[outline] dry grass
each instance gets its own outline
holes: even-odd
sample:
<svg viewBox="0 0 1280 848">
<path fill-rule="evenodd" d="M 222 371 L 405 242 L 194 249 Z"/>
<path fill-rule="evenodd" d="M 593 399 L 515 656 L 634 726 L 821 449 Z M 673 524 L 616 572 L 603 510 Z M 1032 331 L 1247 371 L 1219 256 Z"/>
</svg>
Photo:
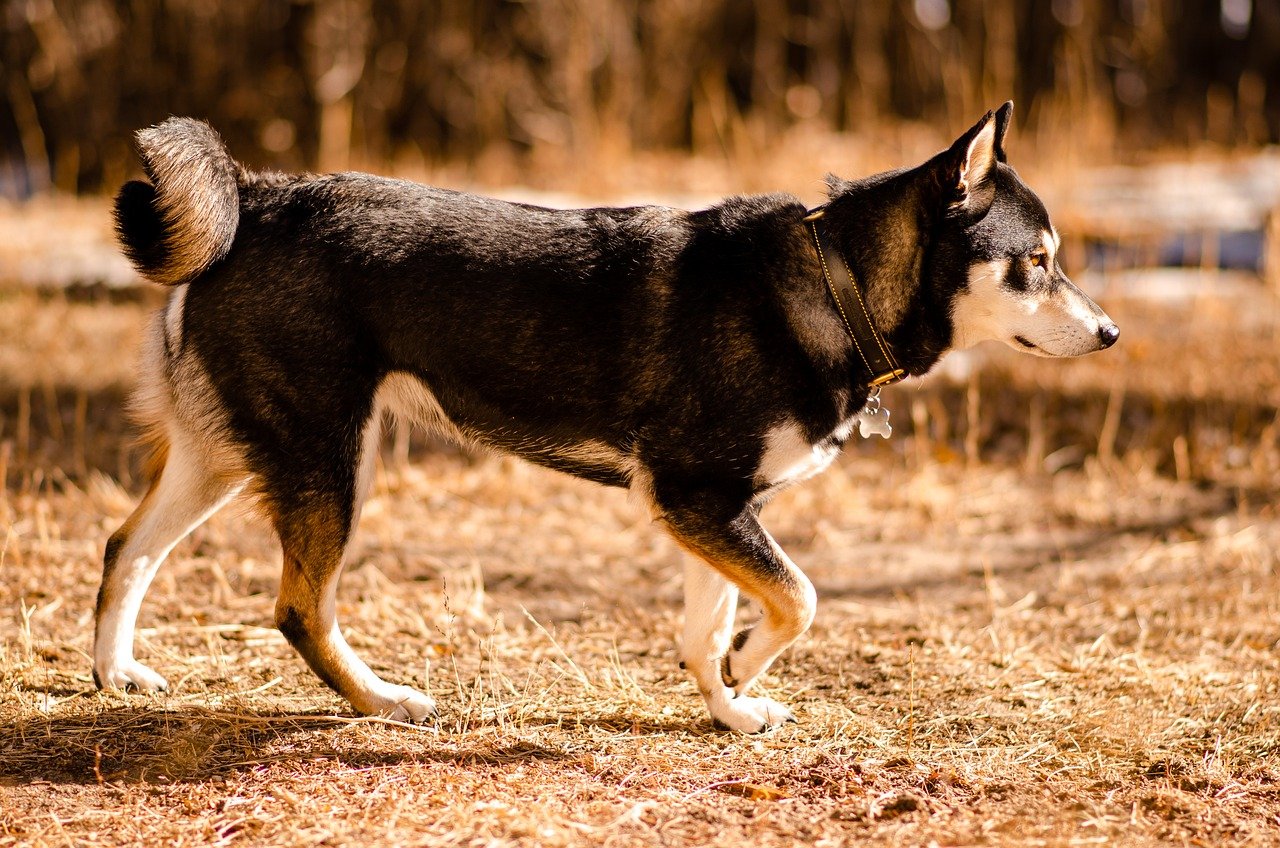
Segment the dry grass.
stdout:
<svg viewBox="0 0 1280 848">
<path fill-rule="evenodd" d="M 176 549 L 145 605 L 138 653 L 175 685 L 157 698 L 96 693 L 89 678 L 90 614 L 104 538 L 128 514 L 138 490 L 119 405 L 142 303 L 85 303 L 13 295 L 0 299 L 0 460 L 0 844 L 813 845 L 1266 845 L 1280 840 L 1280 629 L 1277 403 L 1276 310 L 1272 302 L 1107 303 L 1126 334 L 1116 351 L 1074 363 L 1045 363 L 993 354 L 973 377 L 893 390 L 888 400 L 903 428 L 890 442 L 856 445 L 836 468 L 771 505 L 765 521 L 820 587 L 819 622 L 764 682 L 766 690 L 794 705 L 802 723 L 757 737 L 713 732 L 694 689 L 676 666 L 680 554 L 624 495 L 508 461 L 415 442 L 408 466 L 387 456 L 342 590 L 341 613 L 350 640 L 381 674 L 430 689 L 443 708 L 438 725 L 420 728 L 351 717 L 346 705 L 322 687 L 270 626 L 279 555 L 265 527 L 245 514 L 221 514 Z"/>
</svg>

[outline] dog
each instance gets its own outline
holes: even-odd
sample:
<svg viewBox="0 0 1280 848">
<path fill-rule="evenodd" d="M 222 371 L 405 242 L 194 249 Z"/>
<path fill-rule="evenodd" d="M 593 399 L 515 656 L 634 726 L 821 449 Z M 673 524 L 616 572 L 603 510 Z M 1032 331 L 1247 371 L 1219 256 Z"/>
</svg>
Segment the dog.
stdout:
<svg viewBox="0 0 1280 848">
<path fill-rule="evenodd" d="M 101 689 L 161 690 L 167 681 L 133 657 L 134 627 L 147 586 L 174 545 L 235 496 L 251 493 L 279 536 L 284 558 L 275 623 L 317 676 L 363 714 L 421 723 L 437 712 L 429 695 L 379 678 L 348 646 L 336 620 L 335 595 L 347 548 L 370 486 L 384 410 L 453 436 L 599 483 L 630 488 L 687 553 L 682 659 L 717 726 L 754 733 L 795 719 L 782 703 L 749 694 L 757 678 L 812 624 L 816 590 L 760 523 L 760 510 L 773 494 L 828 467 L 855 430 L 886 433 L 880 386 L 926 373 L 948 349 L 994 339 L 1042 357 L 1076 356 L 1111 346 L 1117 326 L 1066 277 L 1058 261 L 1059 238 L 1042 203 L 1007 163 L 1003 147 L 1013 105 L 1006 102 L 925 163 L 853 181 L 828 176 L 828 201 L 815 211 L 786 194 L 730 198 L 698 212 L 655 206 L 553 210 L 358 173 L 295 176 L 254 172 L 235 162 L 209 124 L 176 117 L 136 134 L 147 181 L 125 183 L 114 205 L 119 241 L 139 273 L 172 289 L 144 344 L 133 410 L 152 449 L 152 483 L 137 508 L 106 545 L 95 619 L 94 680 Z M 739 591 L 760 604 L 759 622 L 733 633 Z"/>
</svg>

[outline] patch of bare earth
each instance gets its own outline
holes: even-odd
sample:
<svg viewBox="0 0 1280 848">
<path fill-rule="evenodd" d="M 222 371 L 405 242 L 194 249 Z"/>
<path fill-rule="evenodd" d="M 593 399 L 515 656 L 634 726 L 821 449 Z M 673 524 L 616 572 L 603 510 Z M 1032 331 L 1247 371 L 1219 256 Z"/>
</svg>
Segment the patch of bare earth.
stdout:
<svg viewBox="0 0 1280 848">
<path fill-rule="evenodd" d="M 220 514 L 175 550 L 144 605 L 138 653 L 173 684 L 159 697 L 96 693 L 90 678 L 91 611 L 105 538 L 128 514 L 141 487 L 121 408 L 144 305 L 7 295 L 0 299 L 0 465 L 0 845 L 222 844 L 443 845 L 1272 845 L 1280 838 L 1280 628 L 1276 319 L 1274 303 L 1107 304 L 1126 334 L 1113 352 L 1068 363 L 993 354 L 968 375 L 885 392 L 899 428 L 892 441 L 854 444 L 836 468 L 770 504 L 764 520 L 819 587 L 818 622 L 763 682 L 766 692 L 793 705 L 801 722 L 758 737 L 715 732 L 677 661 L 681 553 L 626 496 L 509 460 L 468 454 L 415 437 L 407 464 L 389 444 L 341 592 L 340 616 L 350 641 L 384 677 L 429 689 L 442 706 L 438 724 L 418 728 L 356 717 L 314 678 L 271 625 L 279 553 L 265 525 L 243 511 Z"/>
</svg>

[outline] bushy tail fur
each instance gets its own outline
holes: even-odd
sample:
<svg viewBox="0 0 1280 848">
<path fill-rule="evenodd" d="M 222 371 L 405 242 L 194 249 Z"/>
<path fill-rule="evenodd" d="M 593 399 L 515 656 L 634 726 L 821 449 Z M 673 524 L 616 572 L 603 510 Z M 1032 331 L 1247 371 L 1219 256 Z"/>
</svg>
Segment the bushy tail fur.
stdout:
<svg viewBox="0 0 1280 848">
<path fill-rule="evenodd" d="M 132 181 L 124 184 L 115 201 L 116 230 L 125 254 L 141 274 L 158 284 L 173 285 L 188 282 L 226 255 L 232 244 L 239 221 L 239 180 L 243 173 L 241 167 L 231 158 L 218 134 L 205 122 L 187 118 L 172 118 L 136 133 L 137 148 L 150 182 Z"/>
</svg>

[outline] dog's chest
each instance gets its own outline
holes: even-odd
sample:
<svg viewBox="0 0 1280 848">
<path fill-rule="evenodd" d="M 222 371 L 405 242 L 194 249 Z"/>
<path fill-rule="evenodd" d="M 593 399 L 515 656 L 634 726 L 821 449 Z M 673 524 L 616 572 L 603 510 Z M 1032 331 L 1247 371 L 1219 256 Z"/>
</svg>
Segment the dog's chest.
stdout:
<svg viewBox="0 0 1280 848">
<path fill-rule="evenodd" d="M 755 477 L 757 485 L 765 489 L 796 483 L 814 476 L 826 469 L 838 455 L 844 443 L 849 437 L 856 422 L 856 417 L 851 417 L 829 434 L 816 442 L 806 436 L 802 427 L 796 421 L 787 421 L 770 429 L 765 436 L 765 446 Z"/>
</svg>

